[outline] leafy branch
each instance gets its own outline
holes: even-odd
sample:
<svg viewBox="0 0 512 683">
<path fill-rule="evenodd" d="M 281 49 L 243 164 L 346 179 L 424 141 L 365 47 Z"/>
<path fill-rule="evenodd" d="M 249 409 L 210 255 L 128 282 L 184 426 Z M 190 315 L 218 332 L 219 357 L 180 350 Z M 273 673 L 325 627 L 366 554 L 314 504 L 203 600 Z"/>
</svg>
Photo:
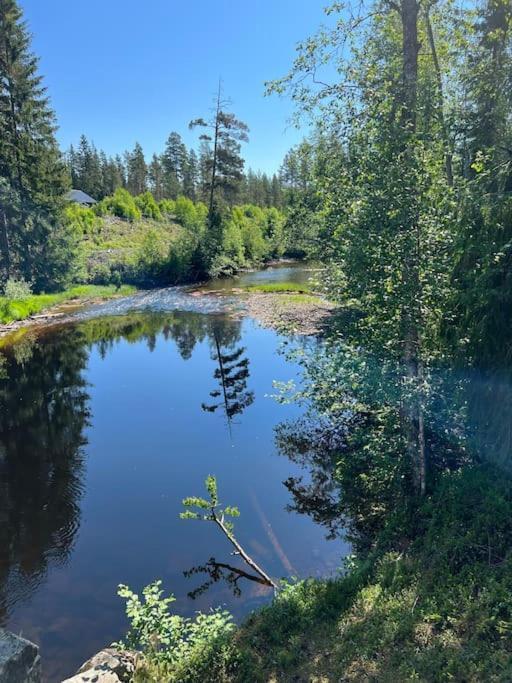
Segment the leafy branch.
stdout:
<svg viewBox="0 0 512 683">
<path fill-rule="evenodd" d="M 183 504 L 187 509 L 179 515 L 183 519 L 190 519 L 214 522 L 230 542 L 234 548 L 232 555 L 240 557 L 252 571 L 252 573 L 243 569 L 230 564 L 216 561 L 213 557 L 204 565 L 199 566 L 185 572 L 186 577 L 198 573 L 205 573 L 209 575 L 210 579 L 197 589 L 188 594 L 193 598 L 206 590 L 209 586 L 223 578 L 232 586 L 235 594 L 241 593 L 237 582 L 243 578 L 272 588 L 276 593 L 278 586 L 274 581 L 255 561 L 245 550 L 234 535 L 234 523 L 227 518 L 235 518 L 240 516 L 238 508 L 233 506 L 221 507 L 218 496 L 217 482 L 215 476 L 209 475 L 204 483 L 210 499 L 199 497 L 188 497 L 183 500 Z"/>
</svg>

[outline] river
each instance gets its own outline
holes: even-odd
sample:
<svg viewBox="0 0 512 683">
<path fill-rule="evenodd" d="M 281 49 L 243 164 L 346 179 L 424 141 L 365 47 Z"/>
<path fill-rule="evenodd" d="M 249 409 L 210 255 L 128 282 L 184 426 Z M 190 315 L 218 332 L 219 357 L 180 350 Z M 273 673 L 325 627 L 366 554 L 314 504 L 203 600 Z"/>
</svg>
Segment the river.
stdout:
<svg viewBox="0 0 512 683">
<path fill-rule="evenodd" d="M 222 604 L 238 619 L 272 598 L 264 586 L 246 583 L 239 598 L 220 582 L 194 601 L 186 595 L 201 582 L 200 577 L 185 578 L 184 571 L 213 557 L 229 561 L 229 545 L 212 525 L 179 519 L 182 497 L 202 494 L 205 476 L 215 474 L 222 503 L 239 506 L 242 515 L 236 522 L 236 535 L 257 561 L 276 577 L 331 575 L 340 564 L 348 548 L 342 541 L 326 541 L 325 532 L 308 518 L 287 510 L 291 497 L 283 482 L 300 471 L 275 449 L 274 430 L 277 425 L 301 415 L 299 406 L 278 404 L 272 397 L 274 380 L 296 379 L 298 369 L 279 352 L 284 337 L 241 314 L 238 296 L 197 296 L 188 288 L 180 287 L 139 294 L 79 312 L 74 323 L 31 332 L 5 351 L 0 380 L 0 624 L 41 644 L 45 680 L 52 683 L 72 674 L 89 655 L 122 636 L 127 627 L 122 600 L 115 595 L 119 582 L 138 590 L 158 577 L 176 597 L 175 610 L 186 615 Z M 235 281 L 209 282 L 203 292 L 226 290 L 235 285 L 292 280 L 302 283 L 309 275 L 304 267 L 286 266 L 243 275 Z M 221 377 L 219 355 L 232 374 Z"/>
</svg>

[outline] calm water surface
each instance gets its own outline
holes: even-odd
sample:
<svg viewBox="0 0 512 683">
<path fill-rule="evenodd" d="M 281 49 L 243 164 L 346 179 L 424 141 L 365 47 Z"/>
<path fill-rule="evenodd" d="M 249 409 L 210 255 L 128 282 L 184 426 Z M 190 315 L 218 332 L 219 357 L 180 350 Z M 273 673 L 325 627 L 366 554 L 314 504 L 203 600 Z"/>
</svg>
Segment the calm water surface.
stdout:
<svg viewBox="0 0 512 683">
<path fill-rule="evenodd" d="M 3 377 L 0 381 L 0 624 L 41 644 L 46 681 L 58 681 L 71 674 L 91 654 L 123 635 L 126 628 L 122 601 L 115 595 L 118 583 L 126 583 L 138 590 L 158 577 L 177 596 L 176 610 L 187 615 L 223 604 L 239 618 L 271 598 L 262 586 L 244 584 L 241 598 L 236 598 L 220 583 L 193 602 L 186 594 L 200 583 L 197 578 L 185 579 L 182 571 L 214 557 L 228 560 L 230 547 L 211 525 L 178 519 L 183 496 L 203 494 L 203 481 L 209 473 L 217 475 L 222 502 L 240 506 L 237 535 L 257 560 L 274 576 L 326 575 L 336 570 L 347 550 L 343 543 L 324 540 L 324 532 L 307 518 L 285 510 L 291 497 L 282 482 L 298 470 L 274 448 L 273 427 L 300 414 L 296 406 L 280 406 L 271 397 L 273 380 L 287 380 L 296 376 L 297 369 L 277 353 L 282 340 L 275 332 L 261 328 L 248 318 L 236 320 L 222 312 L 223 303 L 194 298 L 181 288 L 139 297 L 130 305 L 118 302 L 103 307 L 101 316 L 27 337 L 4 351 Z M 307 277 L 302 269 L 279 268 L 247 276 L 231 284 Z M 219 352 L 227 365 L 240 364 L 225 380 L 226 401 L 219 369 Z"/>
</svg>

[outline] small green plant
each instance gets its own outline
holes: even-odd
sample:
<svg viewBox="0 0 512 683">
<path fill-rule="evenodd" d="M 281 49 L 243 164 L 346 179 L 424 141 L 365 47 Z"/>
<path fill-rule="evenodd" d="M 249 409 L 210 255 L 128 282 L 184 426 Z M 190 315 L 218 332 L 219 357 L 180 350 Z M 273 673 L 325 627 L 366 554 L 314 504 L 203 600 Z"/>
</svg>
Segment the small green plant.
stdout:
<svg viewBox="0 0 512 683">
<path fill-rule="evenodd" d="M 4 294 L 5 298 L 11 301 L 22 301 L 30 297 L 32 293 L 31 284 L 22 278 L 19 279 L 11 278 L 7 280 L 4 289 Z"/>
<path fill-rule="evenodd" d="M 134 650 L 142 653 L 144 657 L 143 669 L 150 671 L 158 671 L 158 676 L 165 676 L 166 681 L 189 681 L 212 680 L 211 672 L 225 667 L 230 655 L 230 637 L 235 628 L 231 615 L 226 611 L 218 609 L 207 614 L 199 613 L 192 619 L 171 613 L 169 607 L 175 600 L 174 596 L 165 597 L 161 586 L 162 582 L 158 580 L 143 588 L 142 599 L 126 585 L 119 585 L 118 595 L 126 600 L 126 614 L 130 623 L 130 628 L 124 640 L 114 644 L 124 649 Z M 158 680 L 151 676 L 150 680 Z"/>
</svg>

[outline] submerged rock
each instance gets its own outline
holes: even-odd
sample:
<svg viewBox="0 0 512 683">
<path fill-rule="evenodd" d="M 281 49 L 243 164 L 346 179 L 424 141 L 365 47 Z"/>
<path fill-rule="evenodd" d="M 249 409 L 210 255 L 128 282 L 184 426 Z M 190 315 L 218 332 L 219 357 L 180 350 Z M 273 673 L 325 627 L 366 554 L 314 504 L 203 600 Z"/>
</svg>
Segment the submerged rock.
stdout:
<svg viewBox="0 0 512 683">
<path fill-rule="evenodd" d="M 132 680 L 135 669 L 135 664 L 136 656 L 134 653 L 118 650 L 114 648 L 106 648 L 84 663 L 75 676 L 65 680 L 63 683 L 128 683 Z"/>
</svg>

